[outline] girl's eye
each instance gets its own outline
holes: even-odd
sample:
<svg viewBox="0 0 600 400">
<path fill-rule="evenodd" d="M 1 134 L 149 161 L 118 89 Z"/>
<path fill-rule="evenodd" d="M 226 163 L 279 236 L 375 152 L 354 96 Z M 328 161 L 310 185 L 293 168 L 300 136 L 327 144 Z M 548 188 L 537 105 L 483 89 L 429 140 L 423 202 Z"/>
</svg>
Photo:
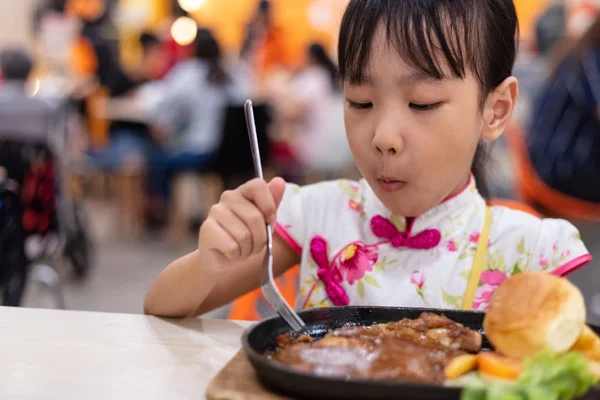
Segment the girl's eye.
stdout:
<svg viewBox="0 0 600 400">
<path fill-rule="evenodd" d="M 409 106 L 413 109 L 417 111 L 428 111 L 433 110 L 441 106 L 443 102 L 437 102 L 439 103 L 427 104 L 420 104 L 410 103 Z"/>
<path fill-rule="evenodd" d="M 349 106 L 356 109 L 363 110 L 369 109 L 372 108 L 373 104 L 373 103 L 368 102 L 364 103 L 355 102 L 348 100 Z"/>
</svg>

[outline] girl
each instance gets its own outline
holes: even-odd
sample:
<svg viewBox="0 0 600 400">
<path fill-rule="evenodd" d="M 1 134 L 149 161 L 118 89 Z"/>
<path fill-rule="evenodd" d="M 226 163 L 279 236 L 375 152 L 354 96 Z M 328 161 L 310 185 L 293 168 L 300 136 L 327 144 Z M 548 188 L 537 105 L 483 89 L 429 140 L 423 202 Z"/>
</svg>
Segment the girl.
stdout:
<svg viewBox="0 0 600 400">
<path fill-rule="evenodd" d="M 266 242 L 264 223 L 275 225 L 274 255 L 276 274 L 300 262 L 301 274 L 298 308 L 338 305 L 380 305 L 476 309 L 484 311 L 493 292 L 507 277 L 525 271 L 540 270 L 563 276 L 591 260 L 573 225 L 561 220 L 541 220 L 522 212 L 499 207 L 489 208 L 483 196 L 478 143 L 497 139 L 508 125 L 518 93 L 518 81 L 510 75 L 516 52 L 517 17 L 512 0 L 351 0 L 344 16 L 339 39 L 339 63 L 345 98 L 345 122 L 349 144 L 364 179 L 357 182 L 337 181 L 302 187 L 287 185 L 279 178 L 267 183 L 256 179 L 224 194 L 200 229 L 198 250 L 172 263 L 161 273 L 146 296 L 145 312 L 165 316 L 195 316 L 225 304 L 258 286 Z"/>
<path fill-rule="evenodd" d="M 240 82 L 224 68 L 220 46 L 213 34 L 210 30 L 201 28 L 197 32 L 195 43 L 195 57 L 177 64 L 162 82 L 157 84 L 158 92 L 157 99 L 143 106 L 148 113 L 154 116 L 153 121 L 158 128 L 171 133 L 164 150 L 155 154 L 151 161 L 150 175 L 151 191 L 164 202 L 168 199 L 171 177 L 177 173 L 188 170 L 201 170 L 209 165 L 216 153 L 221 140 L 222 129 L 228 105 L 234 102 L 243 103 L 243 92 Z"/>
</svg>

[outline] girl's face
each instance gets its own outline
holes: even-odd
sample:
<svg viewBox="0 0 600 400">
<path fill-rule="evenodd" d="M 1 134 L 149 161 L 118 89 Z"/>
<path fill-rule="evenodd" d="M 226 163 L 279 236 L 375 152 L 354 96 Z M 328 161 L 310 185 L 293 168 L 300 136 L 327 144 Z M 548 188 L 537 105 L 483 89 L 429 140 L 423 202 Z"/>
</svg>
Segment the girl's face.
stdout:
<svg viewBox="0 0 600 400">
<path fill-rule="evenodd" d="M 472 162 L 477 145 L 483 134 L 487 132 L 486 138 L 494 139 L 501 133 L 489 131 L 496 118 L 512 112 L 512 104 L 484 106 L 483 113 L 480 104 L 480 86 L 475 77 L 470 74 L 464 79 L 454 78 L 437 79 L 423 74 L 405 63 L 386 39 L 384 30 L 380 26 L 375 33 L 364 81 L 356 86 L 345 81 L 344 87 L 345 101 L 345 123 L 349 144 L 359 169 L 378 197 L 394 214 L 406 216 L 417 216 L 432 208 L 449 196 L 461 190 L 468 182 Z"/>
</svg>

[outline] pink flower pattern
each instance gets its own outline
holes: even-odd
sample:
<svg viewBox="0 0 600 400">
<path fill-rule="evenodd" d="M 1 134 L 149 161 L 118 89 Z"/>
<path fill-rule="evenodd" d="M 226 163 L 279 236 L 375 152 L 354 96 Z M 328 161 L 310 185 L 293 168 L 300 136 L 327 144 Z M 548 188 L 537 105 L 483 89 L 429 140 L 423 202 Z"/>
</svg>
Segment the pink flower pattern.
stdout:
<svg viewBox="0 0 600 400">
<path fill-rule="evenodd" d="M 473 309 L 481 311 L 485 311 L 491 299 L 491 297 L 498 286 L 499 286 L 508 278 L 505 273 L 498 271 L 489 270 L 485 271 L 481 274 L 481 282 L 483 285 L 479 287 L 476 293 L 473 305 Z"/>
<path fill-rule="evenodd" d="M 425 277 L 423 273 L 418 271 L 414 271 L 411 276 L 411 283 L 417 287 L 417 290 L 421 291 L 423 288 L 425 284 Z"/>
<path fill-rule="evenodd" d="M 453 240 L 449 240 L 447 245 L 447 249 L 451 252 L 457 252 L 458 250 L 457 245 L 456 247 L 456 242 Z"/>
<path fill-rule="evenodd" d="M 354 282 L 363 278 L 366 272 L 371 272 L 373 269 L 373 265 L 377 262 L 378 256 L 377 248 L 373 246 L 366 246 L 359 242 L 349 245 L 343 249 L 340 256 L 335 259 L 332 266 L 340 272 L 342 279 L 352 285 Z"/>
<path fill-rule="evenodd" d="M 424 295 L 425 286 L 426 280 L 425 276 L 422 272 L 418 271 L 414 271 L 411 276 L 411 284 L 415 285 L 417 293 L 423 300 L 425 300 Z"/>
<path fill-rule="evenodd" d="M 486 284 L 479 287 L 476 294 L 473 304 L 473 309 L 479 311 L 486 311 L 492 296 L 495 291 L 496 287 L 491 285 Z"/>
<path fill-rule="evenodd" d="M 328 255 L 328 245 L 327 240 L 320 236 L 316 236 L 311 241 L 311 255 L 318 267 L 317 276 L 324 286 L 327 294 L 332 303 L 337 306 L 344 306 L 349 305 L 349 298 L 342 284 L 343 282 L 347 282 L 351 285 L 364 277 L 365 273 L 373 270 L 373 265 L 377 262 L 378 256 L 377 246 L 367 246 L 360 242 L 357 242 L 347 245 L 330 263 Z"/>
<path fill-rule="evenodd" d="M 350 209 L 351 209 L 354 211 L 360 212 L 362 209 L 362 208 L 361 204 L 353 200 L 350 200 L 348 204 Z"/>
<path fill-rule="evenodd" d="M 472 243 L 477 244 L 479 240 L 480 236 L 480 233 L 477 232 L 470 235 L 469 240 Z"/>
</svg>

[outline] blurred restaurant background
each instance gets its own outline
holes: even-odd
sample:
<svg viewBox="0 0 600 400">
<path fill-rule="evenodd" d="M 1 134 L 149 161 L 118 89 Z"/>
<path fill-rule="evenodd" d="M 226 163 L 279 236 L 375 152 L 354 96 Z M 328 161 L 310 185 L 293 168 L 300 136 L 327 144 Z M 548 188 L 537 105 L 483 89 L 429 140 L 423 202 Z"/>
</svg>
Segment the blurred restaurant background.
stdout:
<svg viewBox="0 0 600 400">
<path fill-rule="evenodd" d="M 224 189 L 233 188 L 254 175 L 246 131 L 243 101 L 252 98 L 266 174 L 301 183 L 358 175 L 345 141 L 342 112 L 343 98 L 335 77 L 336 34 L 347 0 L 0 0 L 0 153 L 2 201 L 0 209 L 0 265 L 26 258 L 30 268 L 3 281 L 3 304 L 45 308 L 140 313 L 145 292 L 156 274 L 174 259 L 195 248 L 198 228 L 210 206 L 216 202 Z M 514 72 L 522 87 L 514 122 L 504 138 L 490 149 L 489 173 L 495 200 L 545 215 L 568 218 L 580 228 L 583 238 L 596 261 L 569 277 L 583 290 L 589 305 L 590 321 L 600 323 L 600 97 L 600 30 L 597 23 L 600 0 L 516 0 L 521 25 L 519 58 Z M 589 111 L 585 126 L 559 95 L 560 80 L 584 83 L 583 106 Z M 255 309 L 268 307 L 253 293 L 212 315 L 250 320 L 258 315 Z M 585 47 L 593 56 L 585 69 L 567 68 L 571 55 Z M 295 282 L 292 275 L 280 280 L 285 295 L 293 296 Z M 22 233 L 10 221 L 11 212 L 23 214 Z M 544 112 L 560 109 L 564 117 L 552 124 Z M 18 237 L 25 238 L 24 254 L 12 250 Z M 12 181 L 20 188 L 19 198 L 9 196 Z"/>
</svg>

